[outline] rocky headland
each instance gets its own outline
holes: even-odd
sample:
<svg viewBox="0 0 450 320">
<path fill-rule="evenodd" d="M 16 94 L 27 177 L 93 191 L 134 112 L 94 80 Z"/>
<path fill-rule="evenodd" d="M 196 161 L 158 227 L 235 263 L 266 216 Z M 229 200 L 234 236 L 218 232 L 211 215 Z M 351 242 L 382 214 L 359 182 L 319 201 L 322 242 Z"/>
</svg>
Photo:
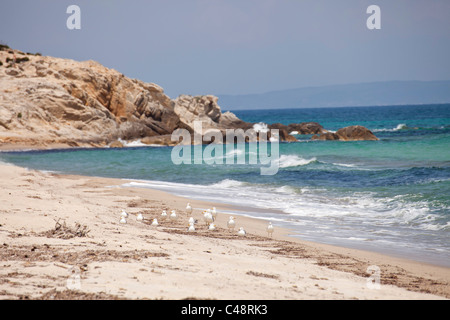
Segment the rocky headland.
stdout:
<svg viewBox="0 0 450 320">
<path fill-rule="evenodd" d="M 122 147 L 124 141 L 138 140 L 145 144 L 173 145 L 178 142 L 171 141 L 171 133 L 177 129 L 185 129 L 194 134 L 193 121 L 201 121 L 204 130 L 216 129 L 224 133 L 226 129 L 241 129 L 246 130 L 256 125 L 241 120 L 232 112 L 222 112 L 217 97 L 210 95 L 197 96 L 181 95 L 175 99 L 168 97 L 160 86 L 127 77 L 116 70 L 107 68 L 95 61 L 78 61 L 26 53 L 0 45 L 0 145 L 15 146 L 27 146 L 31 148 L 76 147 Z M 267 129 L 279 129 L 281 141 L 293 142 L 298 140 L 291 134 L 320 134 L 312 138 L 338 140 L 359 140 L 362 135 L 357 130 L 358 138 L 353 139 L 352 134 L 356 131 L 345 128 L 336 132 L 337 138 L 317 123 L 308 122 L 288 125 L 278 124 L 268 124 Z"/>
</svg>

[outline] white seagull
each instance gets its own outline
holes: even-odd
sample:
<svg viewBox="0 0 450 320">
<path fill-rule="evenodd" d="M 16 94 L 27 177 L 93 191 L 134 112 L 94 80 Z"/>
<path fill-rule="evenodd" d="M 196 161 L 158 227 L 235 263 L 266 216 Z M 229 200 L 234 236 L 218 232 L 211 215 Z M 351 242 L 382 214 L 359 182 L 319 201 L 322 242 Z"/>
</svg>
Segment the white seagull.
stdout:
<svg viewBox="0 0 450 320">
<path fill-rule="evenodd" d="M 208 225 L 213 222 L 214 222 L 214 219 L 211 213 L 207 211 L 204 214 L 204 220 L 206 224 L 207 225 Z"/>
<path fill-rule="evenodd" d="M 140 213 L 139 213 L 136 218 L 137 221 L 143 221 L 144 219 L 143 215 Z"/>
<path fill-rule="evenodd" d="M 156 227 L 157 226 L 159 225 L 157 220 L 158 219 L 154 218 L 151 225 Z"/>
<path fill-rule="evenodd" d="M 245 236 L 246 234 L 245 229 L 244 231 L 243 227 L 240 227 L 238 232 L 236 233 L 240 236 Z"/>
<path fill-rule="evenodd" d="M 217 215 L 217 212 L 215 207 L 214 206 L 211 212 L 214 219 L 216 219 Z"/>
<path fill-rule="evenodd" d="M 126 224 L 127 222 L 125 217 L 123 215 L 120 220 L 121 225 L 122 224 Z"/>
<path fill-rule="evenodd" d="M 211 231 L 212 231 L 216 230 L 216 225 L 214 223 L 210 223 L 209 228 L 207 228 Z"/>
<path fill-rule="evenodd" d="M 170 215 L 170 219 L 173 221 L 177 220 L 177 215 L 175 211 L 176 210 L 172 210 Z"/>
<path fill-rule="evenodd" d="M 167 219 L 167 214 L 166 210 L 163 210 L 162 214 L 161 215 L 161 220 L 163 221 Z"/>
<path fill-rule="evenodd" d="M 190 223 L 188 228 L 188 232 L 194 232 L 195 230 L 194 224 L 192 224 Z"/>
<path fill-rule="evenodd" d="M 272 236 L 272 235 L 274 231 L 274 227 L 270 221 L 266 229 L 268 234 L 268 235 Z"/>
<path fill-rule="evenodd" d="M 235 226 L 235 222 L 233 217 L 232 215 L 229 219 L 228 223 L 227 221 L 227 226 L 230 232 L 234 230 Z"/>
<path fill-rule="evenodd" d="M 123 210 L 122 209 L 121 216 L 122 217 L 127 218 L 128 217 L 128 213 Z"/>
<path fill-rule="evenodd" d="M 189 202 L 188 204 L 187 202 L 186 211 L 189 215 L 190 214 L 192 213 L 192 208 Z"/>
<path fill-rule="evenodd" d="M 196 220 L 191 216 L 188 221 L 189 224 L 193 224 L 193 226 L 196 222 Z"/>
</svg>

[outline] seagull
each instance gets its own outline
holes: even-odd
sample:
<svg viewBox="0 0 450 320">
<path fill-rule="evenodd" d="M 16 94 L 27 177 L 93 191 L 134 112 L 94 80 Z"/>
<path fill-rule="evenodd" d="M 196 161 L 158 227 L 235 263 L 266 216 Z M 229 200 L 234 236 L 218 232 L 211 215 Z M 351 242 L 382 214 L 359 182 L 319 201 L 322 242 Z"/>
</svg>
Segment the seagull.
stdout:
<svg viewBox="0 0 450 320">
<path fill-rule="evenodd" d="M 266 229 L 269 237 L 269 234 L 271 237 L 274 231 L 274 227 L 270 221 Z"/>
<path fill-rule="evenodd" d="M 236 233 L 240 236 L 245 236 L 246 234 L 245 229 L 244 231 L 243 227 L 240 227 L 238 232 Z"/>
<path fill-rule="evenodd" d="M 229 219 L 229 221 L 227 223 L 228 228 L 230 232 L 234 230 L 235 226 L 235 222 L 233 217 L 231 216 Z"/>
<path fill-rule="evenodd" d="M 161 220 L 164 220 L 162 221 L 166 220 L 167 216 L 167 214 L 166 210 L 163 210 L 162 214 L 161 215 Z"/>
<path fill-rule="evenodd" d="M 125 224 L 127 223 L 126 219 L 123 215 L 120 220 L 120 223 Z"/>
<path fill-rule="evenodd" d="M 211 212 L 214 219 L 216 219 L 217 213 L 216 209 L 214 206 Z"/>
<path fill-rule="evenodd" d="M 137 221 L 143 221 L 144 219 L 143 215 L 140 213 L 139 213 L 136 218 Z"/>
<path fill-rule="evenodd" d="M 189 215 L 190 214 L 192 213 L 192 208 L 189 202 L 188 204 L 187 202 L 186 211 Z"/>
<path fill-rule="evenodd" d="M 192 224 L 190 223 L 188 228 L 188 232 L 194 232 L 195 230 L 194 224 Z"/>
<path fill-rule="evenodd" d="M 189 224 L 195 224 L 196 222 L 196 220 L 191 216 L 188 221 Z"/>
<path fill-rule="evenodd" d="M 128 213 L 123 210 L 122 209 L 121 216 L 122 217 L 127 218 L 128 217 Z"/>
<path fill-rule="evenodd" d="M 154 218 L 151 225 L 156 227 L 157 225 L 158 227 L 158 222 L 156 218 Z"/>
<path fill-rule="evenodd" d="M 207 211 L 204 214 L 204 220 L 206 224 L 207 225 L 215 221 L 214 220 L 214 219 L 211 213 Z"/>
<path fill-rule="evenodd" d="M 210 223 L 209 228 L 207 228 L 211 231 L 212 231 L 216 230 L 216 225 L 214 223 Z"/>
<path fill-rule="evenodd" d="M 170 219 L 174 221 L 177 220 L 177 216 L 175 210 L 172 210 L 170 215 Z"/>
</svg>

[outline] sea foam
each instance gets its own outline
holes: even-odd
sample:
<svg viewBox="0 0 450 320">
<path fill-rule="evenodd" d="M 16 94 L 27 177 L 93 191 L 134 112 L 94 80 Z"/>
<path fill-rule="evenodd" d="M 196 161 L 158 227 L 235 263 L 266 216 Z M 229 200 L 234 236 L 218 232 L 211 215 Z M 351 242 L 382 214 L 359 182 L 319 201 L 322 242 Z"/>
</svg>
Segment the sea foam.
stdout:
<svg viewBox="0 0 450 320">
<path fill-rule="evenodd" d="M 278 160 L 278 164 L 280 168 L 285 168 L 301 166 L 307 165 L 316 161 L 318 160 L 314 157 L 310 159 L 305 159 L 300 157 L 296 155 L 281 155 Z"/>
<path fill-rule="evenodd" d="M 389 129 L 374 129 L 370 131 L 375 132 L 393 132 L 401 130 L 404 130 L 408 128 L 409 127 L 405 124 L 398 124 L 395 128 Z"/>
</svg>

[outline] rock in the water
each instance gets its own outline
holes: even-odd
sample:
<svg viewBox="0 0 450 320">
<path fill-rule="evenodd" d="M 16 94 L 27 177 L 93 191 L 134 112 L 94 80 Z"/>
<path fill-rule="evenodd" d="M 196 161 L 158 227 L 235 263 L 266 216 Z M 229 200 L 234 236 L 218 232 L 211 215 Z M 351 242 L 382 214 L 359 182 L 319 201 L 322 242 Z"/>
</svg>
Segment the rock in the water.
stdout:
<svg viewBox="0 0 450 320">
<path fill-rule="evenodd" d="M 162 135 L 158 136 L 146 137 L 142 139 L 141 138 L 141 142 L 148 145 L 154 145 L 173 146 L 179 143 L 176 141 L 172 141 L 171 139 L 171 135 Z"/>
<path fill-rule="evenodd" d="M 360 140 L 379 140 L 370 130 L 362 126 L 356 125 L 355 126 L 351 126 L 340 129 L 335 133 L 340 137 L 341 140 L 351 141 Z"/>
<path fill-rule="evenodd" d="M 315 140 L 335 140 L 348 141 L 371 140 L 379 140 L 370 130 L 362 126 L 357 125 L 351 126 L 340 129 L 335 133 L 329 132 L 318 135 L 320 136 L 315 135 L 310 139 Z"/>
<path fill-rule="evenodd" d="M 324 133 L 319 135 L 313 135 L 311 138 L 311 140 L 341 140 L 339 136 L 335 133 L 329 132 Z"/>
<path fill-rule="evenodd" d="M 290 124 L 287 129 L 289 133 L 290 132 L 297 131 L 299 135 L 300 134 L 316 134 L 325 133 L 326 131 L 323 127 L 323 126 L 316 122 L 302 122 L 304 123 L 294 124 Z"/>
<path fill-rule="evenodd" d="M 288 131 L 287 131 L 283 129 L 279 129 L 279 137 L 280 141 L 289 142 L 294 142 L 298 141 L 295 137 L 289 134 Z"/>
<path fill-rule="evenodd" d="M 124 147 L 123 143 L 117 140 L 117 141 L 112 142 L 109 146 L 111 147 L 109 148 L 122 148 Z"/>
</svg>

